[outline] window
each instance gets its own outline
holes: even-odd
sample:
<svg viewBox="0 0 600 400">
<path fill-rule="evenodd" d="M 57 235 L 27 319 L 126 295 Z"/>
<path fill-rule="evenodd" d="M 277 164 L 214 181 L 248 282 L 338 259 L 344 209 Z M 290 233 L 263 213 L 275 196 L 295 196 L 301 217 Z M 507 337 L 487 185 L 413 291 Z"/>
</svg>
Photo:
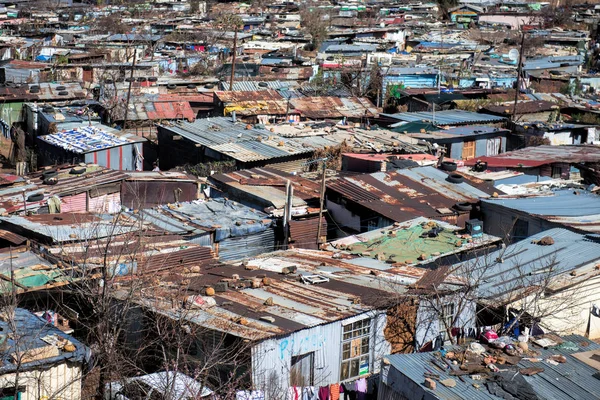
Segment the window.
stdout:
<svg viewBox="0 0 600 400">
<path fill-rule="evenodd" d="M 512 242 L 516 242 L 524 239 L 528 237 L 528 221 L 523 220 L 519 219 L 516 219 L 513 226 L 511 238 Z"/>
<path fill-rule="evenodd" d="M 342 360 L 341 365 L 340 382 L 370 373 L 370 342 L 371 320 L 369 318 L 354 322 L 343 327 L 342 346 Z"/>
<path fill-rule="evenodd" d="M 292 356 L 290 376 L 290 385 L 302 387 L 314 385 L 314 352 L 308 353 L 296 356 Z"/>
<path fill-rule="evenodd" d="M 465 141 L 463 144 L 462 159 L 465 160 L 475 158 L 475 141 Z"/>
<path fill-rule="evenodd" d="M 14 387 L 10 388 L 1 388 L 0 391 L 0 400 L 14 400 L 15 398 L 15 394 L 17 394 L 17 400 L 20 400 L 22 396 L 26 391 L 26 387 L 20 387 L 17 389 Z"/>
<path fill-rule="evenodd" d="M 440 333 L 444 340 L 448 340 L 447 333 L 447 328 L 452 328 L 454 324 L 455 314 L 455 307 L 454 303 L 443 304 L 441 308 L 439 317 L 440 317 L 439 327 Z"/>
<path fill-rule="evenodd" d="M 562 168 L 559 166 L 552 166 L 552 178 L 555 179 L 560 179 L 562 176 Z"/>
</svg>

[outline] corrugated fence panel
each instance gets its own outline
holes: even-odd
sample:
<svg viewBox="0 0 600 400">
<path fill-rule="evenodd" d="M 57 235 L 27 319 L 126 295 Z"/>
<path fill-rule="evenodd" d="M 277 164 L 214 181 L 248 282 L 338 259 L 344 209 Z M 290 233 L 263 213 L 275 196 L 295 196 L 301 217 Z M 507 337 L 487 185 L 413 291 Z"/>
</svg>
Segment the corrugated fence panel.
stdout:
<svg viewBox="0 0 600 400">
<path fill-rule="evenodd" d="M 289 244 L 295 248 L 318 249 L 317 241 L 318 225 L 318 217 L 317 217 L 303 219 L 290 221 L 290 237 Z M 325 218 L 322 218 L 321 232 L 321 236 L 327 236 L 327 222 Z"/>
<path fill-rule="evenodd" d="M 89 211 L 93 212 L 104 213 L 108 213 L 110 214 L 118 212 L 120 210 L 121 206 L 120 191 L 115 193 L 102 195 L 98 197 L 90 198 L 89 201 Z"/>
<path fill-rule="evenodd" d="M 189 240 L 189 242 L 203 246 L 212 247 L 212 236 L 211 232 L 207 232 L 200 235 L 194 237 Z"/>
<path fill-rule="evenodd" d="M 236 260 L 254 256 L 263 253 L 273 251 L 275 246 L 275 234 L 274 229 L 270 228 L 262 232 L 247 236 L 228 238 L 219 242 L 219 260 Z"/>
<path fill-rule="evenodd" d="M 87 194 L 88 193 L 84 192 L 79 194 L 70 196 L 66 196 L 61 198 L 61 212 L 87 212 Z"/>
</svg>

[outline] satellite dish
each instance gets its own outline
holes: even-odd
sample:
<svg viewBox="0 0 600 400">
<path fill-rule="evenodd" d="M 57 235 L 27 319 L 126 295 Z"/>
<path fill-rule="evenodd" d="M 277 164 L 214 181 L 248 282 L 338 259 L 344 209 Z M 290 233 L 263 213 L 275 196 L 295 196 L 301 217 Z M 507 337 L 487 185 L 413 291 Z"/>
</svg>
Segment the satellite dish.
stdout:
<svg viewBox="0 0 600 400">
<path fill-rule="evenodd" d="M 519 51 L 516 49 L 511 49 L 508 54 L 508 58 L 513 61 L 515 61 L 518 59 L 519 55 Z"/>
</svg>

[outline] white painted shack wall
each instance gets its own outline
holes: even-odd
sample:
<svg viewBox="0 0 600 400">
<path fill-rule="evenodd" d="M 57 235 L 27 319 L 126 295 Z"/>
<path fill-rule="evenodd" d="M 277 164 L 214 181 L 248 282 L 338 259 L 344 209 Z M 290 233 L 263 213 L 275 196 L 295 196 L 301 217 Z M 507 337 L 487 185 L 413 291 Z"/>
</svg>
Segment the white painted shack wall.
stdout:
<svg viewBox="0 0 600 400">
<path fill-rule="evenodd" d="M 372 318 L 371 333 L 371 358 L 370 373 L 379 373 L 381 358 L 391 352 L 391 346 L 385 339 L 383 335 L 387 317 L 385 313 L 366 312 L 357 316 L 327 324 L 295 332 L 285 337 L 269 339 L 255 345 L 252 349 L 252 376 L 254 388 L 264 390 L 267 400 L 279 399 L 279 393 L 284 396 L 289 386 L 289 380 L 292 356 L 314 352 L 314 386 L 322 386 L 340 382 L 341 351 L 343 324 L 367 318 Z"/>
<path fill-rule="evenodd" d="M 554 331 L 561 335 L 574 334 L 587 336 L 591 339 L 596 339 L 600 338 L 600 317 L 594 316 L 591 312 L 592 306 L 596 305 L 600 307 L 600 276 L 596 276 L 566 290 L 542 297 L 537 304 L 537 311 L 530 314 L 535 315 L 541 315 L 541 325 L 544 329 Z M 531 309 L 534 303 L 533 300 L 534 295 L 524 300 L 526 309 Z M 517 302 L 513 305 L 518 309 L 522 307 L 522 302 Z M 594 265 L 590 265 L 581 269 L 592 269 Z"/>
<path fill-rule="evenodd" d="M 51 399 L 70 400 L 81 400 L 81 395 L 82 373 L 80 364 L 68 363 L 63 363 L 51 367 L 47 369 L 42 368 L 35 370 L 23 372 L 19 373 L 18 387 L 25 387 L 25 393 L 21 395 L 21 400 L 37 400 L 45 398 Z M 16 381 L 16 373 L 11 373 L 0 376 L 0 387 L 5 388 L 15 387 Z"/>
<path fill-rule="evenodd" d="M 476 303 L 472 301 L 468 301 L 464 299 L 460 299 L 460 295 L 455 295 L 431 302 L 424 300 L 420 301 L 417 313 L 416 332 L 415 336 L 416 348 L 419 349 L 428 342 L 436 338 L 440 332 L 445 330 L 444 324 L 440 324 L 440 316 L 438 312 L 441 304 L 451 303 L 455 303 L 455 312 L 458 316 L 454 327 L 461 328 L 475 328 L 476 322 Z M 461 301 L 463 305 L 460 307 Z"/>
</svg>

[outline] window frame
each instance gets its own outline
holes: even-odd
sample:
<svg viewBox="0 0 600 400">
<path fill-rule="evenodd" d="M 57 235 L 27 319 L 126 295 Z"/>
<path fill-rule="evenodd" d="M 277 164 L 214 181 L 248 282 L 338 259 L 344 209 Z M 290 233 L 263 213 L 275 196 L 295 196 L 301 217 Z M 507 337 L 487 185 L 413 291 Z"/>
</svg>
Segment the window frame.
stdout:
<svg viewBox="0 0 600 400">
<path fill-rule="evenodd" d="M 314 369 L 315 371 L 315 351 L 305 353 L 296 355 L 291 357 L 290 366 L 290 386 L 314 386 L 315 376 Z M 305 357 L 310 357 L 309 361 L 310 365 L 310 369 L 309 384 L 307 385 L 295 385 L 299 382 L 293 382 L 292 371 L 295 365 L 302 361 Z"/>
<path fill-rule="evenodd" d="M 456 306 L 454 302 L 442 303 L 438 317 L 439 317 L 439 332 L 442 336 L 444 341 L 448 340 L 447 330 L 446 328 L 452 329 L 454 321 L 456 317 Z M 447 311 L 450 307 L 450 312 Z"/>
<path fill-rule="evenodd" d="M 372 339 L 373 327 L 373 318 L 367 317 L 349 323 L 342 326 L 340 352 L 340 382 L 356 379 L 369 374 L 372 368 L 372 360 L 371 353 L 373 338 Z M 353 350 L 352 343 L 360 339 L 360 349 L 356 355 L 352 356 Z M 366 362 L 368 371 L 361 373 L 361 366 Z M 356 374 L 353 374 L 353 369 L 355 370 Z M 344 369 L 344 364 L 348 365 Z M 343 373 L 346 369 L 346 374 Z"/>
</svg>

